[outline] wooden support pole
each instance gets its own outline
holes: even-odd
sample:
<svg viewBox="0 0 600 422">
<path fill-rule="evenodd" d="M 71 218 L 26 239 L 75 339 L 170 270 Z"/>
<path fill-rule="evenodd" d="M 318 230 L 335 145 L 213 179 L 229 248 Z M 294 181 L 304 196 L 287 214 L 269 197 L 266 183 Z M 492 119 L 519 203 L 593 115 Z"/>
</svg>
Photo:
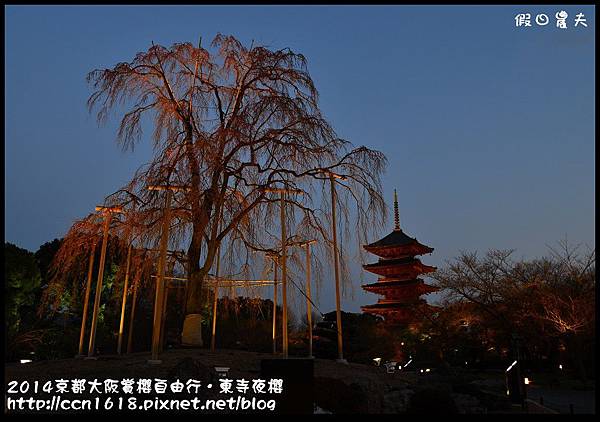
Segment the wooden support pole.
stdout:
<svg viewBox="0 0 600 422">
<path fill-rule="evenodd" d="M 214 287 L 214 291 L 212 315 L 212 324 L 211 343 L 210 350 L 214 352 L 216 345 L 216 332 L 217 312 L 218 306 L 219 286 L 220 264 L 220 245 L 217 249 L 216 266 L 215 277 L 216 275 L 216 281 Z"/>
<path fill-rule="evenodd" d="M 104 226 L 103 237 L 97 282 L 95 296 L 90 335 L 88 349 L 88 357 L 93 357 L 95 353 L 95 345 L 97 322 L 102 289 L 105 262 L 109 228 L 112 216 L 111 211 L 107 209 L 104 213 Z"/>
<path fill-rule="evenodd" d="M 210 350 L 214 353 L 216 346 L 216 327 L 218 307 L 220 267 L 221 249 L 219 244 L 216 251 L 216 260 L 215 279 L 213 303 L 211 339 L 211 343 Z M 223 206 L 218 215 L 216 223 L 217 227 L 217 231 L 220 231 L 222 222 L 223 212 Z"/>
<path fill-rule="evenodd" d="M 161 320 L 160 337 L 160 351 L 163 352 L 165 343 L 165 334 L 166 330 L 165 329 L 167 310 L 169 292 L 170 284 L 169 280 L 163 279 L 164 290 L 162 310 Z"/>
<path fill-rule="evenodd" d="M 278 277 L 278 266 L 277 257 L 273 257 L 274 273 L 274 279 L 273 302 L 272 328 L 273 355 L 277 353 L 277 343 L 276 339 L 277 327 L 277 301 L 278 291 L 277 287 Z"/>
<path fill-rule="evenodd" d="M 311 294 L 311 261 L 310 242 L 307 242 L 305 246 L 306 248 L 306 287 L 307 309 L 308 338 L 309 342 L 309 358 L 313 358 L 313 348 L 312 325 L 312 317 Z"/>
<path fill-rule="evenodd" d="M 176 302 L 178 307 L 183 309 L 185 302 L 187 283 L 185 283 L 183 287 L 184 288 L 179 288 L 179 285 L 176 291 Z"/>
<path fill-rule="evenodd" d="M 79 356 L 83 356 L 84 348 L 85 329 L 86 327 L 88 310 L 89 306 L 89 301 L 91 286 L 96 245 L 95 240 L 90 252 L 88 269 L 87 280 L 84 299 L 82 320 L 81 324 L 79 344 L 78 353 Z"/>
<path fill-rule="evenodd" d="M 126 270 L 123 288 L 122 301 L 120 321 L 118 337 L 118 342 L 117 353 L 120 355 L 122 351 L 123 334 L 124 330 L 125 314 L 129 283 L 130 267 L 131 256 L 132 250 L 132 243 L 130 243 L 128 249 L 126 264 Z"/>
<path fill-rule="evenodd" d="M 336 210 L 337 202 L 337 198 L 335 184 L 335 177 L 333 173 L 330 173 L 331 193 L 332 221 L 333 248 L 335 280 L 336 302 L 336 326 L 337 332 L 338 354 L 338 361 L 344 362 L 343 353 L 343 344 L 342 330 L 341 309 L 340 290 L 339 269 L 339 260 L 337 244 Z"/>
<path fill-rule="evenodd" d="M 282 317 L 283 355 L 284 359 L 288 357 L 288 330 L 287 323 L 288 325 L 287 304 L 287 277 L 286 248 L 287 238 L 285 220 L 285 191 L 281 191 L 280 194 L 281 201 L 280 205 L 281 225 L 281 262 L 282 272 L 281 276 L 282 282 L 282 301 L 283 313 Z"/>
<path fill-rule="evenodd" d="M 165 204 L 165 209 L 163 219 L 163 225 L 160 243 L 160 253 L 158 267 L 158 275 L 156 283 L 154 314 L 153 323 L 152 350 L 151 363 L 160 363 L 159 359 L 160 345 L 161 324 L 163 311 L 162 309 L 164 300 L 164 281 L 165 269 L 168 241 L 170 221 L 170 207 L 172 195 L 172 190 L 168 189 Z"/>
<path fill-rule="evenodd" d="M 304 191 L 299 189 L 283 188 L 265 188 L 265 192 L 280 193 L 281 232 L 281 273 L 282 295 L 282 319 L 283 357 L 288 358 L 288 320 L 287 297 L 287 256 L 286 258 L 287 238 L 285 220 L 285 199 L 287 193 L 298 194 L 304 194 Z"/>
<path fill-rule="evenodd" d="M 128 333 L 127 352 L 128 354 L 132 352 L 133 331 L 134 327 L 134 322 L 136 305 L 137 301 L 138 283 L 134 284 L 134 287 L 131 310 L 130 313 L 130 319 Z"/>
<path fill-rule="evenodd" d="M 160 350 L 162 351 L 164 350 L 166 331 L 165 327 L 166 323 L 166 319 L 168 311 L 167 304 L 168 306 L 168 298 L 170 290 L 172 283 L 170 279 L 165 276 L 163 280 L 165 290 L 161 321 L 161 327 Z M 169 263 L 168 273 L 173 275 L 176 262 L 173 258 Z"/>
</svg>

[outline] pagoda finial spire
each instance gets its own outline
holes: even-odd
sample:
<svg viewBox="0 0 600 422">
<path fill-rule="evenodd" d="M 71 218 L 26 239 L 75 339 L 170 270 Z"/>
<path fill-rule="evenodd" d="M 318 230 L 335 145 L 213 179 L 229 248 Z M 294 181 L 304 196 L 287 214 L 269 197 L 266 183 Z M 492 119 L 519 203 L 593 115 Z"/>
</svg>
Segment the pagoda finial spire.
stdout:
<svg viewBox="0 0 600 422">
<path fill-rule="evenodd" d="M 395 190 L 394 188 L 394 217 L 395 225 L 394 229 L 395 231 L 399 231 L 400 230 L 399 211 L 396 188 Z"/>
</svg>

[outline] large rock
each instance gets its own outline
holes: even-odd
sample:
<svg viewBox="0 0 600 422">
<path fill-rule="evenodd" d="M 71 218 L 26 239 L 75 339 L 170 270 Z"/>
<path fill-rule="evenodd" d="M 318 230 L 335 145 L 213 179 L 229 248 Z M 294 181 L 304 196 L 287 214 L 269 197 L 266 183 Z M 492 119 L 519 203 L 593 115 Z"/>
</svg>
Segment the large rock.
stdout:
<svg viewBox="0 0 600 422">
<path fill-rule="evenodd" d="M 393 390 L 388 392 L 383 395 L 383 406 L 382 413 L 391 413 L 395 414 L 400 413 L 406 413 L 410 399 L 410 398 L 414 393 L 414 391 L 409 389 L 403 389 L 399 390 Z"/>
<path fill-rule="evenodd" d="M 203 346 L 202 333 L 202 314 L 188 314 L 185 318 L 183 326 L 183 330 L 181 340 L 182 345 L 186 346 L 201 347 Z"/>
<path fill-rule="evenodd" d="M 381 413 L 383 408 L 382 403 L 382 394 L 380 389 L 376 386 L 369 382 L 352 382 L 347 384 L 338 379 L 326 377 L 315 377 L 314 381 L 315 401 L 319 407 L 333 413 L 340 413 L 344 414 L 355 413 Z"/>
<path fill-rule="evenodd" d="M 205 385 L 211 383 L 215 383 L 218 381 L 218 377 L 215 371 L 211 368 L 190 357 L 186 357 L 177 362 L 169 371 L 168 374 L 169 379 L 178 379 L 182 380 L 193 379 L 201 381 Z"/>
<path fill-rule="evenodd" d="M 447 389 L 431 388 L 426 388 L 415 392 L 410 398 L 407 409 L 407 413 L 416 414 L 430 414 L 443 415 L 458 414 L 459 410 L 451 394 Z"/>
<path fill-rule="evenodd" d="M 458 410 L 461 414 L 477 414 L 486 413 L 486 409 L 482 406 L 479 400 L 475 397 L 471 395 L 458 393 L 452 393 L 451 396 L 457 406 Z"/>
</svg>

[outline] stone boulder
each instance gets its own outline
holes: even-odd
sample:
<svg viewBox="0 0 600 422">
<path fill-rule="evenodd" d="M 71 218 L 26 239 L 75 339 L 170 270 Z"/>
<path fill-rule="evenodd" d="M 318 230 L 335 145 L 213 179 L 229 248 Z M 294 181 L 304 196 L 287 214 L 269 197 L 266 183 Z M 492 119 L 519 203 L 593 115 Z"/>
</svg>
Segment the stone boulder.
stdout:
<svg viewBox="0 0 600 422">
<path fill-rule="evenodd" d="M 393 414 L 404 413 L 407 411 L 409 403 L 411 397 L 414 393 L 414 391 L 410 389 L 402 389 L 398 390 L 394 390 L 384 393 L 383 398 L 383 406 L 382 413 L 391 413 Z"/>
<path fill-rule="evenodd" d="M 321 408 L 336 414 L 365 413 L 381 413 L 383 407 L 381 389 L 369 382 L 352 382 L 347 384 L 338 379 L 326 377 L 315 377 L 314 381 L 315 403 Z"/>
<path fill-rule="evenodd" d="M 451 396 L 456 405 L 460 414 L 477 414 L 486 413 L 486 409 L 481 404 L 479 400 L 475 397 L 471 395 L 459 393 L 452 393 Z"/>
<path fill-rule="evenodd" d="M 193 379 L 201 381 L 205 385 L 211 383 L 218 383 L 218 376 L 214 369 L 207 366 L 196 360 L 191 357 L 187 357 L 178 361 L 174 366 L 169 369 L 168 374 L 169 379 L 179 379 L 183 381 L 189 379 Z"/>
<path fill-rule="evenodd" d="M 451 394 L 448 390 L 444 389 L 425 388 L 415 392 L 411 397 L 408 404 L 406 413 L 413 414 L 428 414 L 445 415 L 458 414 L 459 410 Z"/>
</svg>

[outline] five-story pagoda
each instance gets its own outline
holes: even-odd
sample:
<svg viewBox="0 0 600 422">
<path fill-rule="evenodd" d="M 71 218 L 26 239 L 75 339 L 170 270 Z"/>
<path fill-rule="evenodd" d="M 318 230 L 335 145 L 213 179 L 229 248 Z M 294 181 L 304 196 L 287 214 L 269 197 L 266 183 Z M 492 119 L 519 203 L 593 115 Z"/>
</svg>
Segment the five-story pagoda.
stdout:
<svg viewBox="0 0 600 422">
<path fill-rule="evenodd" d="M 363 290 L 384 296 L 375 304 L 361 307 L 362 311 L 383 317 L 386 323 L 390 325 L 408 328 L 413 327 L 421 322 L 424 315 L 434 309 L 420 296 L 436 291 L 436 287 L 427 284 L 418 276 L 435 271 L 436 267 L 423 264 L 416 256 L 431 253 L 434 249 L 420 243 L 414 238 L 408 236 L 400 229 L 397 196 L 394 190 L 394 205 L 395 227 L 391 233 L 376 242 L 363 246 L 365 250 L 380 257 L 377 263 L 362 265 L 365 270 L 379 275 L 378 281 L 372 284 L 362 285 Z"/>
</svg>

